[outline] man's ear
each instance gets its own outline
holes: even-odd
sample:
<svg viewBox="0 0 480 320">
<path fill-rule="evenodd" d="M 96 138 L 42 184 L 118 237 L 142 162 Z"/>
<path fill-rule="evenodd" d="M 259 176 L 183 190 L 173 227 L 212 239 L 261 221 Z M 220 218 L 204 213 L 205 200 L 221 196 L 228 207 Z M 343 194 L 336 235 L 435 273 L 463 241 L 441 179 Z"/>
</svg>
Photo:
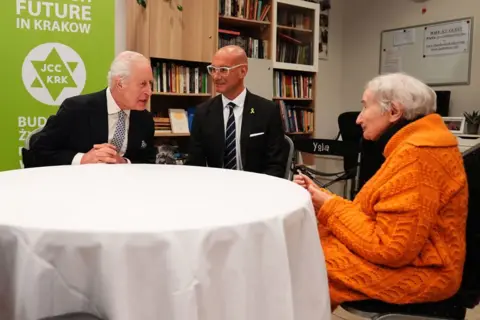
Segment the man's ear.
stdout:
<svg viewBox="0 0 480 320">
<path fill-rule="evenodd" d="M 403 108 L 400 104 L 396 102 L 392 102 L 391 105 L 391 107 L 389 113 L 390 122 L 392 123 L 396 122 L 402 118 L 404 114 L 403 109 Z"/>
<path fill-rule="evenodd" d="M 242 74 L 242 78 L 245 78 L 248 72 L 248 66 L 245 66 L 241 68 Z"/>
</svg>

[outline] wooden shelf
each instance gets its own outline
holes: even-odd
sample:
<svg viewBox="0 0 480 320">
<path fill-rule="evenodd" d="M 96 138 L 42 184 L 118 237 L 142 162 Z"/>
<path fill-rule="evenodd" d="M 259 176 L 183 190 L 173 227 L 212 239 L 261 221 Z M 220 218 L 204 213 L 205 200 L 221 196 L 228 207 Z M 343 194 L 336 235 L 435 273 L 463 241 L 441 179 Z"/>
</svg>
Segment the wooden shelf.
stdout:
<svg viewBox="0 0 480 320">
<path fill-rule="evenodd" d="M 271 99 L 276 100 L 281 100 L 298 101 L 311 101 L 314 99 L 312 98 L 303 98 L 287 97 L 274 97 Z"/>
<path fill-rule="evenodd" d="M 317 68 L 316 64 L 312 65 L 297 64 L 291 63 L 274 61 L 273 64 L 273 68 L 278 69 L 288 70 L 295 71 L 309 72 L 313 73 L 317 72 Z"/>
<path fill-rule="evenodd" d="M 167 132 L 157 131 L 156 129 L 154 136 L 157 137 L 183 137 L 190 136 L 190 134 L 188 133 L 177 133 Z"/>
<path fill-rule="evenodd" d="M 209 93 L 181 93 L 163 92 L 153 92 L 152 95 L 159 96 L 170 96 L 189 97 L 211 97 L 211 94 Z"/>
<path fill-rule="evenodd" d="M 233 17 L 219 16 L 219 22 L 233 26 L 251 26 L 262 27 L 270 25 L 270 21 L 263 21 L 248 19 Z"/>
<path fill-rule="evenodd" d="M 308 135 L 313 134 L 313 131 L 310 131 L 306 132 L 286 132 L 287 135 Z"/>
<path fill-rule="evenodd" d="M 292 27 L 280 25 L 277 25 L 277 28 L 283 30 L 288 30 L 302 32 L 308 33 L 312 33 L 314 31 L 312 30 L 302 28 Z"/>
</svg>

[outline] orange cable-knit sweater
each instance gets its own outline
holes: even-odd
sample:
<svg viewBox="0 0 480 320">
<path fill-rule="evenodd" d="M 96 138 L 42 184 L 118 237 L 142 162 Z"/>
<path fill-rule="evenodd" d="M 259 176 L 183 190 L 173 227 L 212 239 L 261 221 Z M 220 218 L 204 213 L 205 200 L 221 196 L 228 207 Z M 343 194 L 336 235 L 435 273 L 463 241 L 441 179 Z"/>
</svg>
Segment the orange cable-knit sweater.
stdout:
<svg viewBox="0 0 480 320">
<path fill-rule="evenodd" d="M 461 283 L 466 248 L 465 235 L 468 195 L 467 184 L 461 155 L 457 147 L 457 140 L 447 129 L 439 115 L 431 114 L 411 123 L 398 131 L 389 141 L 384 150 L 386 160 L 380 169 L 364 186 L 352 202 L 336 196 L 327 201 L 317 214 L 320 237 L 326 260 L 332 306 L 348 301 L 371 299 L 400 304 L 437 301 L 449 298 L 458 290 Z"/>
</svg>

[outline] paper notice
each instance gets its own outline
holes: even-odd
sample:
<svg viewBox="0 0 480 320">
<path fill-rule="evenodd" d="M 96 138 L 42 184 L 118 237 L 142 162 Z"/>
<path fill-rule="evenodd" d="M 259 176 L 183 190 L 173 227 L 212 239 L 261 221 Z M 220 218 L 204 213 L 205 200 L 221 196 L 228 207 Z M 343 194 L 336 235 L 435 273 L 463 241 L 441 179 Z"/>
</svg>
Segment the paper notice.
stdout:
<svg viewBox="0 0 480 320">
<path fill-rule="evenodd" d="M 469 49 L 470 33 L 470 25 L 469 21 L 462 21 L 458 22 L 455 22 L 433 26 L 425 27 L 424 52 L 424 56 L 443 55 L 465 53 L 467 53 Z"/>
<path fill-rule="evenodd" d="M 402 59 L 398 49 L 394 48 L 392 49 L 387 49 L 385 52 L 385 58 L 382 65 L 381 72 L 383 74 L 388 73 L 392 73 L 401 72 L 402 63 Z"/>
<path fill-rule="evenodd" d="M 403 30 L 398 30 L 394 32 L 394 46 L 401 46 L 415 43 L 415 29 L 401 29 Z"/>
</svg>

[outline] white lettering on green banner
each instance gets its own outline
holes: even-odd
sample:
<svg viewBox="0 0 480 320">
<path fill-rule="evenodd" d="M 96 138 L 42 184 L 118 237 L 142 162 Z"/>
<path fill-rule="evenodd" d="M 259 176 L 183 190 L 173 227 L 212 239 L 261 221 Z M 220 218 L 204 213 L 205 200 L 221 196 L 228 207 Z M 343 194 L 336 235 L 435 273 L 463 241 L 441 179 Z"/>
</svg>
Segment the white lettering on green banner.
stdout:
<svg viewBox="0 0 480 320">
<path fill-rule="evenodd" d="M 2 153 L 0 160 L 0 171 L 22 168 L 21 150 L 30 132 L 44 125 L 50 115 L 55 114 L 62 102 L 68 97 L 100 90 L 107 86 L 106 75 L 110 64 L 114 56 L 114 24 L 115 0 L 4 0 L 0 12 L 2 48 L 9 48 L 0 52 L 4 82 L 2 97 L 2 122 L 0 138 Z"/>
</svg>

